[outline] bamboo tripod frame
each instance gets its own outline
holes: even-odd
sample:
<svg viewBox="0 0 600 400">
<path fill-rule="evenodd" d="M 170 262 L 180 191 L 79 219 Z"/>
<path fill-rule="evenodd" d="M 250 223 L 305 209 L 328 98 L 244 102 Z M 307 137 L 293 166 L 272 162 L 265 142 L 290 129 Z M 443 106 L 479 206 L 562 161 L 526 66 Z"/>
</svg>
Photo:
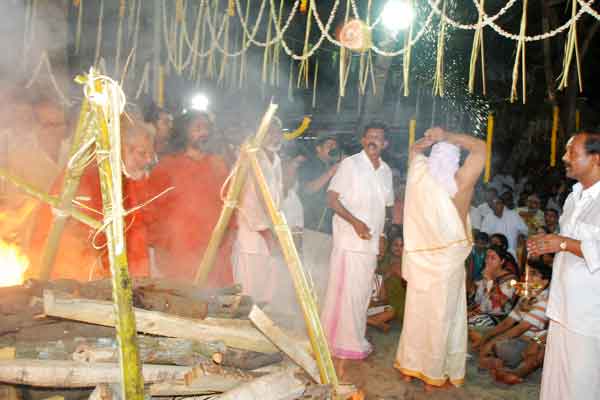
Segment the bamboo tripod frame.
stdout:
<svg viewBox="0 0 600 400">
<path fill-rule="evenodd" d="M 144 386 L 137 342 L 137 333 L 132 298 L 132 284 L 129 276 L 126 249 L 123 229 L 112 230 L 111 226 L 123 218 L 123 214 L 112 216 L 115 202 L 122 204 L 122 197 L 116 187 L 122 184 L 120 147 L 113 142 L 121 135 L 112 135 L 107 124 L 107 118 L 101 105 L 91 104 L 84 100 L 80 114 L 79 122 L 71 152 L 73 158 L 85 159 L 89 151 L 79 152 L 86 141 L 94 139 L 98 153 L 103 155 L 98 161 L 104 216 L 104 225 L 72 207 L 72 201 L 77 191 L 82 170 L 80 165 L 71 168 L 67 171 L 61 197 L 51 196 L 35 188 L 20 178 L 12 176 L 8 171 L 0 168 L 0 177 L 10 182 L 29 195 L 47 203 L 60 213 L 53 223 L 50 233 L 55 232 L 55 240 L 47 241 L 44 254 L 55 254 L 67 219 L 70 216 L 97 230 L 105 228 L 111 270 L 121 373 L 121 383 L 124 400 L 144 400 Z M 104 83 L 96 82 L 97 76 L 93 69 L 88 76 L 77 78 L 78 83 L 86 84 L 90 83 L 98 93 L 107 90 Z M 53 256 L 49 261 L 48 267 L 41 279 L 47 280 L 51 274 L 53 263 Z"/>
<path fill-rule="evenodd" d="M 302 310 L 314 355 L 319 369 L 321 383 L 330 384 L 336 389 L 338 385 L 338 381 L 320 320 L 315 299 L 311 290 L 289 227 L 275 204 L 255 153 L 265 137 L 268 127 L 277 107 L 272 104 L 267 111 L 253 140 L 243 146 L 237 165 L 237 170 L 232 179 L 219 220 L 211 236 L 208 247 L 204 255 L 196 275 L 196 284 L 202 284 L 213 266 L 218 248 L 222 240 L 244 183 L 251 170 L 260 190 L 263 200 L 272 222 L 287 265 L 293 281 L 297 298 Z"/>
</svg>

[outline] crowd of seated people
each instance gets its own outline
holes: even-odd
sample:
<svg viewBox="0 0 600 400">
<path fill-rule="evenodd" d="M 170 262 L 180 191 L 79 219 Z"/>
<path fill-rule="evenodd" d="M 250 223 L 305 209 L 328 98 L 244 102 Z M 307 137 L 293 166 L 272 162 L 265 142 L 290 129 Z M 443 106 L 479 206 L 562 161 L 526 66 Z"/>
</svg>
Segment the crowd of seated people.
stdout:
<svg viewBox="0 0 600 400">
<path fill-rule="evenodd" d="M 472 355 L 478 356 L 479 367 L 486 370 L 498 381 L 510 384 L 520 383 L 530 374 L 542 366 L 544 356 L 545 338 L 549 321 L 545 312 L 552 272 L 553 254 L 537 258 L 528 257 L 524 245 L 526 237 L 540 233 L 555 233 L 559 231 L 559 217 L 563 203 L 567 195 L 567 183 L 561 181 L 549 185 L 544 177 L 526 177 L 516 181 L 508 173 L 495 177 L 490 184 L 478 192 L 482 204 L 474 204 L 471 210 L 474 246 L 465 263 L 467 275 L 469 339 Z M 526 280 L 528 292 L 525 297 L 522 288 Z"/>
</svg>

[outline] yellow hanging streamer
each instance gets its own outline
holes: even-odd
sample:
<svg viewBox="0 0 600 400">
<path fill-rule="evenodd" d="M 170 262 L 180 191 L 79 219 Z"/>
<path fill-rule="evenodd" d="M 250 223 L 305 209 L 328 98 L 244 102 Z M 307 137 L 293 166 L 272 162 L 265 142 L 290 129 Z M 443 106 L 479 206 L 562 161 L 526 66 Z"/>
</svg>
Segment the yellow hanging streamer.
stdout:
<svg viewBox="0 0 600 400">
<path fill-rule="evenodd" d="M 434 78 L 433 93 L 434 96 L 437 95 L 440 97 L 444 97 L 444 53 L 445 45 L 444 43 L 445 39 L 446 23 L 444 19 L 445 18 L 441 18 L 439 31 L 438 36 L 437 50 L 436 69 Z M 447 2 L 445 0 L 441 15 L 445 15 L 446 11 L 446 6 Z"/>
<path fill-rule="evenodd" d="M 403 61 L 403 77 L 404 89 L 403 93 L 405 97 L 408 97 L 410 93 L 409 90 L 409 86 L 411 53 L 412 47 L 410 43 L 412 39 L 413 27 L 413 22 L 411 22 L 405 38 L 404 54 Z M 409 5 L 411 8 L 413 7 L 412 0 L 409 0 Z"/>
<path fill-rule="evenodd" d="M 305 116 L 302 121 L 298 128 L 291 132 L 285 133 L 283 135 L 285 140 L 293 140 L 304 134 L 309 127 L 311 123 L 311 118 L 307 116 Z"/>
<path fill-rule="evenodd" d="M 562 90 L 568 86 L 569 78 L 569 73 L 572 60 L 574 53 L 576 60 L 578 81 L 580 93 L 582 90 L 582 78 L 579 51 L 578 47 L 576 18 L 577 14 L 577 1 L 573 0 L 572 3 L 572 15 L 573 21 L 570 26 L 565 47 L 563 63 L 563 71 L 560 78 L 558 89 Z"/>
<path fill-rule="evenodd" d="M 490 181 L 491 173 L 492 148 L 494 128 L 494 115 L 489 112 L 487 122 L 487 131 L 486 150 L 487 148 L 486 155 L 485 169 L 484 178 L 484 183 L 488 183 Z"/>
<path fill-rule="evenodd" d="M 553 120 L 551 136 L 551 143 L 550 166 L 555 168 L 556 164 L 557 142 L 557 137 L 559 121 L 559 106 L 553 106 Z"/>
<path fill-rule="evenodd" d="M 228 7 L 228 15 L 231 16 L 235 16 L 235 0 L 229 0 Z"/>
<path fill-rule="evenodd" d="M 319 62 L 318 57 L 316 60 L 314 72 L 313 84 L 312 103 L 312 109 L 316 108 L 317 87 L 318 72 L 319 66 Z"/>
<path fill-rule="evenodd" d="M 511 103 L 514 102 L 517 97 L 517 83 L 519 75 L 519 64 L 521 61 L 522 71 L 521 73 L 522 77 L 522 100 L 524 105 L 526 101 L 526 74 L 525 41 L 527 17 L 527 0 L 523 0 L 523 6 L 519 38 L 517 45 L 514 67 L 513 68 L 513 79 L 510 99 Z"/>
<path fill-rule="evenodd" d="M 476 72 L 475 71 L 479 54 L 481 57 L 482 76 L 483 86 L 483 94 L 486 95 L 485 72 L 484 68 L 485 64 L 484 60 L 483 41 L 483 26 L 475 30 L 470 61 L 470 65 L 468 87 L 469 93 L 474 93 L 475 77 Z M 482 13 L 479 13 L 478 24 L 482 24 L 483 17 Z M 480 0 L 480 6 L 483 11 L 484 8 L 484 0 Z"/>
</svg>

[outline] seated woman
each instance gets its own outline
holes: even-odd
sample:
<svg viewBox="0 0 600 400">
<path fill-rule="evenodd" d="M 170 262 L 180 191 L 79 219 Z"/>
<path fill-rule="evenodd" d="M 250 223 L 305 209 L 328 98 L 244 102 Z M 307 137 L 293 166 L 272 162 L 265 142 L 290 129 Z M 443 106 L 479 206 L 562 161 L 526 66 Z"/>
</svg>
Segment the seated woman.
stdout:
<svg viewBox="0 0 600 400">
<path fill-rule="evenodd" d="M 499 233 L 495 233 L 490 236 L 490 244 L 500 246 L 507 254 L 508 259 L 507 259 L 505 264 L 505 268 L 513 273 L 519 277 L 521 276 L 521 271 L 518 263 L 512 254 L 508 250 L 508 240 L 506 236 Z"/>
<path fill-rule="evenodd" d="M 515 290 L 509 281 L 518 279 L 514 273 L 506 268 L 507 261 L 509 261 L 509 253 L 495 245 L 491 245 L 487 251 L 484 270 L 483 271 L 483 279 L 477 282 L 473 302 L 469 308 L 468 322 L 470 327 L 492 327 L 498 324 L 513 309 L 515 294 Z"/>
<path fill-rule="evenodd" d="M 480 358 L 480 367 L 489 369 L 496 380 L 509 384 L 520 383 L 529 374 L 539 368 L 542 364 L 549 320 L 545 313 L 548 297 L 552 269 L 542 262 L 530 264 L 530 271 L 529 275 L 532 286 L 533 296 L 529 298 L 521 298 L 511 313 L 499 324 L 483 336 L 472 337 L 472 349 L 479 350 Z"/>
<path fill-rule="evenodd" d="M 404 243 L 401 230 L 394 232 L 395 236 L 391 237 L 389 247 L 384 250 L 384 256 L 379 260 L 379 264 L 376 273 L 381 275 L 383 283 L 382 288 L 379 294 L 380 299 L 384 300 L 391 306 L 391 310 L 387 310 L 381 313 L 368 317 L 367 324 L 380 328 L 386 333 L 389 329 L 388 322 L 395 318 L 402 323 L 403 318 L 406 293 L 406 281 L 401 277 L 402 255 Z"/>
</svg>

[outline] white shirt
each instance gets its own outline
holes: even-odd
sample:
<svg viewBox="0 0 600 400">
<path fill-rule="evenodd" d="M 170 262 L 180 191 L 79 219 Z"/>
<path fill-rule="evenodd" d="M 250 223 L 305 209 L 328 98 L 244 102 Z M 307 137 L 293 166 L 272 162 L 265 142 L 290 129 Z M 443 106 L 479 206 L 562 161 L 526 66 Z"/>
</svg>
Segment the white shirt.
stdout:
<svg viewBox="0 0 600 400">
<path fill-rule="evenodd" d="M 369 227 L 372 238 L 368 240 L 361 239 L 356 233 L 352 225 L 336 214 L 333 218 L 333 246 L 339 248 L 363 253 L 378 254 L 379 246 L 379 238 L 384 230 L 386 208 L 394 205 L 394 197 L 392 181 L 392 172 L 388 165 L 381 159 L 379 168 L 375 169 L 371 161 L 364 151 L 360 152 L 343 160 L 331 181 L 328 190 L 338 193 L 340 202 L 351 214 L 363 222 Z"/>
<path fill-rule="evenodd" d="M 574 185 L 573 191 L 566 200 L 563 213 L 560 218 L 560 227 L 561 235 L 581 241 L 582 259 L 569 252 L 561 252 L 557 254 L 554 260 L 549 302 L 547 312 L 549 317 L 572 331 L 584 335 L 600 338 L 600 181 L 584 191 L 581 184 Z"/>
<path fill-rule="evenodd" d="M 491 236 L 492 234 L 501 233 L 507 237 L 509 246 L 508 250 L 512 255 L 516 257 L 516 250 L 518 241 L 518 237 L 520 234 L 526 236 L 528 233 L 528 227 L 518 213 L 505 207 L 501 218 L 499 218 L 493 213 L 486 215 L 482 221 L 481 230 Z"/>
<path fill-rule="evenodd" d="M 473 228 L 481 230 L 481 226 L 484 218 L 489 214 L 493 214 L 493 209 L 489 206 L 487 202 L 485 202 L 476 207 L 472 207 L 470 211 L 471 224 Z"/>
<path fill-rule="evenodd" d="M 237 243 L 236 244 L 241 252 L 255 254 L 269 255 L 270 253 L 268 246 L 263 237 L 259 232 L 268 229 L 272 226 L 272 222 L 266 208 L 260 189 L 255 182 L 254 175 L 250 172 L 241 195 L 241 199 L 237 214 L 238 218 Z M 276 206 L 279 207 L 281 200 L 283 188 L 281 162 L 279 157 L 275 154 L 272 163 L 268 158 L 264 152 L 261 150 L 257 152 L 257 157 L 262 171 Z"/>
</svg>

